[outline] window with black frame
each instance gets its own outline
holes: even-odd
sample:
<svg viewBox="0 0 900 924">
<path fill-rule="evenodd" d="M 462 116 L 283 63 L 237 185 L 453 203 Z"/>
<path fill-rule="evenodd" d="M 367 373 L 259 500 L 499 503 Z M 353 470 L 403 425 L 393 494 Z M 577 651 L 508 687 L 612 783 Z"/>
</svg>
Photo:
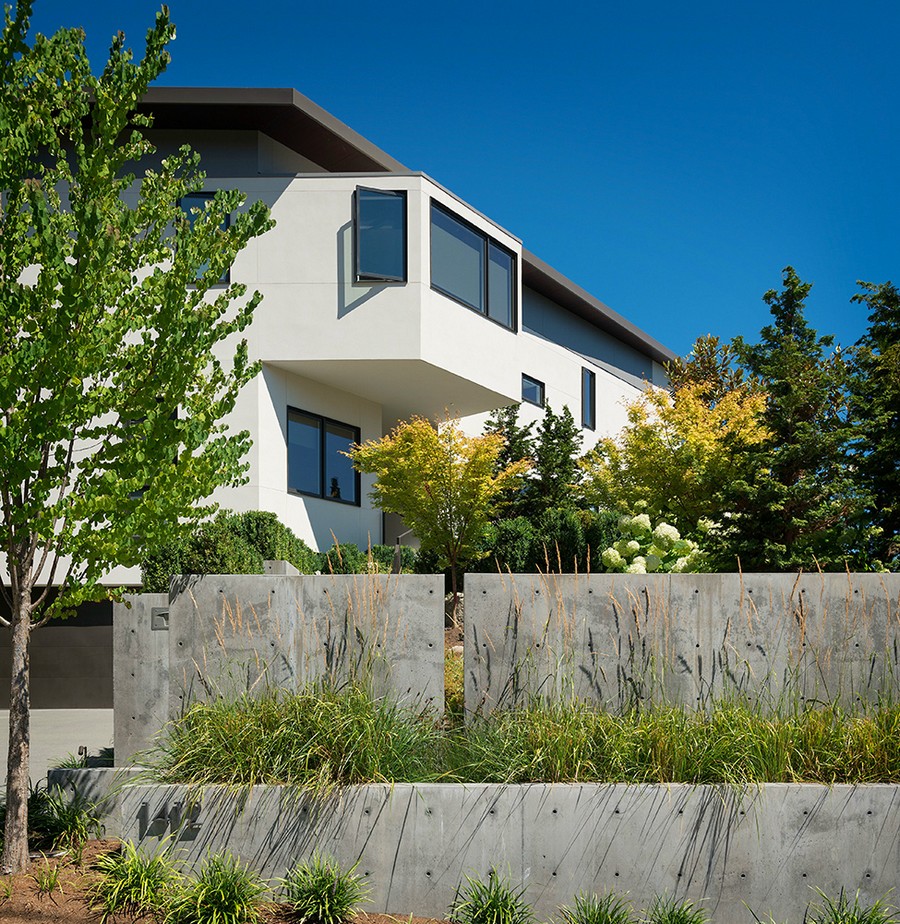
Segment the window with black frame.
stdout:
<svg viewBox="0 0 900 924">
<path fill-rule="evenodd" d="M 594 372 L 586 368 L 582 368 L 582 427 L 586 429 L 596 430 L 596 376 Z"/>
<path fill-rule="evenodd" d="M 359 429 L 322 416 L 288 407 L 287 424 L 288 477 L 288 491 L 358 506 L 360 497 L 359 475 L 353 467 L 351 460 L 342 454 L 361 439 Z"/>
<path fill-rule="evenodd" d="M 355 192 L 354 225 L 355 269 L 357 282 L 405 282 L 407 278 L 407 200 L 405 191 L 390 191 L 358 187 Z"/>
<path fill-rule="evenodd" d="M 544 383 L 528 375 L 522 374 L 522 401 L 544 408 L 545 400 L 545 387 Z"/>
<path fill-rule="evenodd" d="M 431 207 L 431 284 L 434 289 L 511 330 L 516 330 L 515 294 L 516 290 L 516 274 L 514 254 L 476 228 L 433 201 Z"/>
</svg>

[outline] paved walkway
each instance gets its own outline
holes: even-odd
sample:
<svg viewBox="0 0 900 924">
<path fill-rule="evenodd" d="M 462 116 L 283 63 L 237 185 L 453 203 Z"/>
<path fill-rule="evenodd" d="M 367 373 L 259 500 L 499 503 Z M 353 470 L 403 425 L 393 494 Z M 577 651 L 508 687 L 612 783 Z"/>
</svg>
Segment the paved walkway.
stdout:
<svg viewBox="0 0 900 924">
<path fill-rule="evenodd" d="M 31 757 L 30 766 L 32 783 L 46 778 L 48 767 L 70 754 L 77 755 L 79 746 L 86 745 L 93 756 L 102 748 L 112 747 L 113 727 L 113 709 L 44 709 L 31 711 Z M 5 792 L 9 714 L 7 710 L 0 710 L 0 789 Z"/>
</svg>

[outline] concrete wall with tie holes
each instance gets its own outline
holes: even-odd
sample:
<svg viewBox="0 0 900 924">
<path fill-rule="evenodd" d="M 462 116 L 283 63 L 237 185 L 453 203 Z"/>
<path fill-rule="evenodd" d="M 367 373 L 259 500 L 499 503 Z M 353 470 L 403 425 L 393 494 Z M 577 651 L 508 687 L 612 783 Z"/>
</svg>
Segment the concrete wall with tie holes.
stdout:
<svg viewBox="0 0 900 924">
<path fill-rule="evenodd" d="M 851 705 L 859 701 L 877 702 L 900 693 L 900 574 L 856 574 L 490 575 L 474 574 L 466 576 L 465 701 L 469 713 L 512 706 L 535 694 L 546 696 L 574 695 L 619 711 L 643 701 L 700 706 L 725 699 L 743 699 L 763 707 L 822 701 Z"/>
<path fill-rule="evenodd" d="M 127 766 L 135 754 L 149 747 L 155 734 L 191 702 L 217 696 L 276 689 L 297 690 L 310 681 L 330 678 L 340 683 L 353 676 L 364 676 L 378 691 L 420 708 L 443 708 L 443 577 L 424 575 L 284 575 L 192 576 L 174 580 L 171 595 L 147 594 L 126 598 L 114 611 L 113 674 L 115 719 L 114 746 L 117 766 Z"/>
<path fill-rule="evenodd" d="M 402 784 L 350 787 L 326 800 L 314 800 L 282 787 L 256 787 L 242 794 L 211 786 L 198 795 L 181 786 L 124 785 L 129 771 L 53 771 L 53 780 L 101 800 L 106 793 L 106 834 L 130 839 L 152 850 L 171 837 L 174 857 L 186 867 L 197 866 L 210 851 L 230 850 L 268 879 L 277 879 L 317 849 L 335 857 L 346 870 L 354 865 L 371 889 L 370 911 L 446 917 L 458 885 L 468 876 L 486 877 L 491 866 L 523 888 L 539 919 L 547 920 L 579 893 L 615 891 L 642 908 L 658 894 L 702 903 L 716 924 L 745 924 L 752 919 L 800 922 L 818 890 L 835 899 L 843 888 L 869 905 L 895 888 L 900 861 L 900 797 L 895 786 L 765 784 L 749 788 L 708 786 L 597 784 L 466 785 Z"/>
<path fill-rule="evenodd" d="M 752 920 L 802 920 L 809 903 L 845 890 L 867 904 L 890 893 L 900 868 L 900 787 L 888 785 L 763 784 L 756 786 L 582 784 L 478 785 L 401 784 L 352 787 L 321 801 L 279 787 L 258 787 L 239 795 L 208 786 L 200 796 L 181 786 L 150 786 L 128 770 L 55 771 L 55 781 L 104 801 L 106 832 L 153 847 L 171 835 L 186 865 L 227 847 L 267 877 L 277 877 L 317 848 L 356 868 L 372 885 L 372 911 L 444 916 L 463 877 L 484 876 L 493 865 L 523 888 L 541 920 L 582 892 L 617 891 L 640 907 L 659 894 L 701 902 L 717 924 Z M 522 702 L 531 695 L 583 697 L 613 710 L 653 701 L 703 707 L 722 698 L 742 698 L 763 708 L 837 701 L 848 705 L 897 698 L 900 662 L 900 575 L 472 575 L 466 577 L 465 697 L 468 710 L 487 712 Z M 442 701 L 442 579 L 416 576 L 294 576 L 190 578 L 166 598 L 140 597 L 116 613 L 116 749 L 129 747 L 191 699 L 268 683 L 291 689 L 309 679 L 365 669 L 384 691 L 415 702 Z"/>
</svg>

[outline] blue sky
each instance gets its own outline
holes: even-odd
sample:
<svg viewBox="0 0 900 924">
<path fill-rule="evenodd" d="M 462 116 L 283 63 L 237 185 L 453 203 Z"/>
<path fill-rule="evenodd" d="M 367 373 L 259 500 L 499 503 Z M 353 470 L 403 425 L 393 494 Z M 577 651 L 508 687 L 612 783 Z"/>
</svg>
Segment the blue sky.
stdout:
<svg viewBox="0 0 900 924">
<path fill-rule="evenodd" d="M 866 327 L 865 311 L 849 302 L 857 279 L 900 282 L 900 210 L 897 36 L 900 32 L 900 5 L 887 2 L 707 2 L 622 4 L 442 3 L 332 4 L 174 0 L 169 6 L 178 30 L 171 66 L 159 83 L 171 85 L 293 86 L 414 170 L 423 170 L 522 239 L 525 246 L 677 352 L 685 354 L 700 334 L 755 338 L 769 316 L 761 294 L 780 284 L 782 268 L 789 263 L 814 286 L 808 305 L 811 324 L 846 345 L 855 341 Z M 84 26 L 92 59 L 99 69 L 113 31 L 123 28 L 137 51 L 158 6 L 143 2 L 37 0 L 32 25 L 45 33 L 67 24 Z"/>
</svg>

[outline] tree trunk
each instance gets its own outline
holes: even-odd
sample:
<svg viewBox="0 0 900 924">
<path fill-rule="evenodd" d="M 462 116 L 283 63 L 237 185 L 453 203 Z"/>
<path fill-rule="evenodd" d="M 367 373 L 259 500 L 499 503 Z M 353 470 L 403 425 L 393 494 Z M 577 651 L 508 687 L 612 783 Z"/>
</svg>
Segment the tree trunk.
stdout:
<svg viewBox="0 0 900 924">
<path fill-rule="evenodd" d="M 18 873 L 27 868 L 29 861 L 28 838 L 28 818 L 30 730 L 29 648 L 32 607 L 29 590 L 13 601 L 14 607 L 11 620 L 12 650 L 9 725 L 8 767 L 6 793 L 6 814 L 2 865 L 5 872 Z"/>
</svg>

